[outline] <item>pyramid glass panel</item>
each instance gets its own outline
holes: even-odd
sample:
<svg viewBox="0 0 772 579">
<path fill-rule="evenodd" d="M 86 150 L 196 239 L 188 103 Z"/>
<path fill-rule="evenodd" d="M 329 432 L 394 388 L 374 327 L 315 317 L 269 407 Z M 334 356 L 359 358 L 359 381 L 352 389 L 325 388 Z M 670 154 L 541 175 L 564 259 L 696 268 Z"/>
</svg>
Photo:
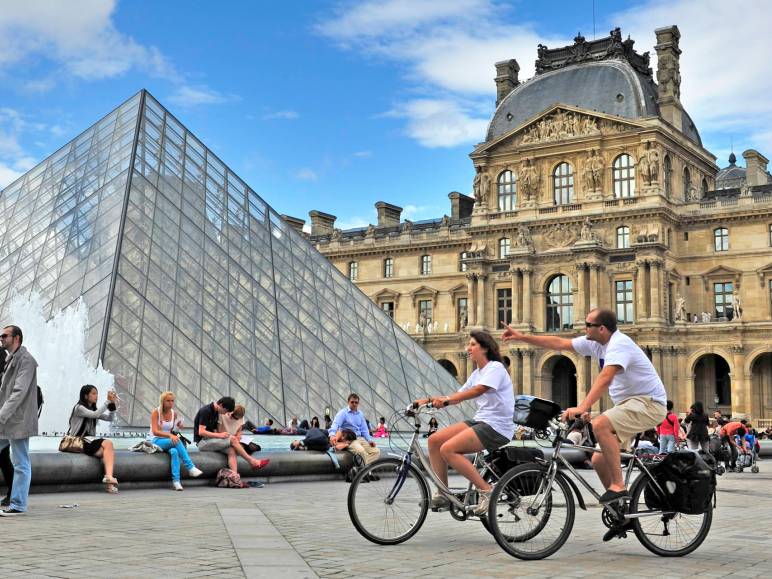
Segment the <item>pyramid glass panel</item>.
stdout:
<svg viewBox="0 0 772 579">
<path fill-rule="evenodd" d="M 90 308 L 87 353 L 92 364 L 100 360 L 116 377 L 123 403 L 118 413 L 126 425 L 146 425 L 161 392 L 170 389 L 177 393 L 178 409 L 189 424 L 198 406 L 228 394 L 244 405 L 253 421 L 269 417 L 284 425 L 293 416 L 306 418 L 342 408 L 350 391 L 359 393 L 367 417 L 389 416 L 419 394 L 449 392 L 459 387 L 454 379 L 249 187 L 147 92 L 140 92 L 0 193 L 0 303 L 4 309 L 11 292 L 40 294 L 49 316 L 82 297 Z M 460 419 L 459 409 L 453 407 L 444 419 Z"/>
</svg>

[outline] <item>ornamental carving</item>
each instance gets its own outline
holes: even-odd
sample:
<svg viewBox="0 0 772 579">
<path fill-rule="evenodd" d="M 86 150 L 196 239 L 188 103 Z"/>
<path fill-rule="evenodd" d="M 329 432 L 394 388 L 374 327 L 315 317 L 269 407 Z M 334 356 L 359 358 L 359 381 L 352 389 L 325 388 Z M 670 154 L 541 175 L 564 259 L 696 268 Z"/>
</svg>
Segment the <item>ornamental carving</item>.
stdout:
<svg viewBox="0 0 772 579">
<path fill-rule="evenodd" d="M 637 170 L 645 185 L 657 184 L 658 180 L 660 167 L 659 153 L 655 148 L 651 148 L 651 143 L 647 142 L 644 150 L 639 156 Z"/>
<path fill-rule="evenodd" d="M 604 160 L 597 152 L 594 148 L 589 154 L 584 164 L 583 175 L 585 191 L 598 191 L 602 188 L 603 172 L 605 164 Z"/>
<path fill-rule="evenodd" d="M 638 243 L 656 242 L 660 240 L 660 227 L 658 223 L 652 223 L 646 224 L 640 226 L 637 232 L 636 239 Z"/>
<path fill-rule="evenodd" d="M 560 223 L 555 226 L 548 229 L 544 236 L 545 245 L 550 248 L 563 248 L 568 246 L 574 242 L 577 238 L 577 234 L 574 228 L 565 224 Z"/>
<path fill-rule="evenodd" d="M 626 131 L 628 127 L 624 124 L 571 111 L 558 110 L 532 124 L 523 131 L 518 144 L 530 144 L 555 141 L 573 137 L 614 134 Z"/>
<path fill-rule="evenodd" d="M 532 159 L 526 159 L 521 165 L 519 171 L 519 181 L 518 185 L 523 198 L 526 202 L 530 202 L 536 198 L 538 193 L 540 177 L 539 171 L 533 163 Z"/>
</svg>

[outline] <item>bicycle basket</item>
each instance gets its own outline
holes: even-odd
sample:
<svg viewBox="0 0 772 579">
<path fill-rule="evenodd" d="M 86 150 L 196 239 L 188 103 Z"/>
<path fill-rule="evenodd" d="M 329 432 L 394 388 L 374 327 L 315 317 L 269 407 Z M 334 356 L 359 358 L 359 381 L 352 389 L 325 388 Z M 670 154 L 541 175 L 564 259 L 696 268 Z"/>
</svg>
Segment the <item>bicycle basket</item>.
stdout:
<svg viewBox="0 0 772 579">
<path fill-rule="evenodd" d="M 528 395 L 518 395 L 515 399 L 514 415 L 513 421 L 517 424 L 539 430 L 543 430 L 547 428 L 549 420 L 558 415 L 561 411 L 561 407 L 557 403 L 547 400 Z"/>
</svg>

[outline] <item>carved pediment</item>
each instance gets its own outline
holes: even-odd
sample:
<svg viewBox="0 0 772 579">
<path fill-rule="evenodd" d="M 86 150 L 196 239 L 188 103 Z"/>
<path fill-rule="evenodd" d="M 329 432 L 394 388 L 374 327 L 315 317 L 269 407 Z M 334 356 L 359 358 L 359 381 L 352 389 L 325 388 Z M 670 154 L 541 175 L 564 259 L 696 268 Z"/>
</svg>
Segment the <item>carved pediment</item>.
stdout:
<svg viewBox="0 0 772 579">
<path fill-rule="evenodd" d="M 371 300 L 376 303 L 380 304 L 384 302 L 393 301 L 396 307 L 400 297 L 399 293 L 389 289 L 385 288 L 371 296 Z"/>
<path fill-rule="evenodd" d="M 770 263 L 758 269 L 757 268 L 756 272 L 761 286 L 764 287 L 765 283 L 765 278 L 772 278 L 772 263 Z"/>
<path fill-rule="evenodd" d="M 706 292 L 709 290 L 709 284 L 711 281 L 730 280 L 734 283 L 735 288 L 739 288 L 742 275 L 741 271 L 725 265 L 721 265 L 710 269 L 702 274 L 701 275 L 703 282 L 703 287 Z"/>
<path fill-rule="evenodd" d="M 419 298 L 431 298 L 433 305 L 436 305 L 437 298 L 439 291 L 426 285 L 422 285 L 411 292 L 410 293 L 412 300 L 414 306 L 415 306 Z"/>
</svg>

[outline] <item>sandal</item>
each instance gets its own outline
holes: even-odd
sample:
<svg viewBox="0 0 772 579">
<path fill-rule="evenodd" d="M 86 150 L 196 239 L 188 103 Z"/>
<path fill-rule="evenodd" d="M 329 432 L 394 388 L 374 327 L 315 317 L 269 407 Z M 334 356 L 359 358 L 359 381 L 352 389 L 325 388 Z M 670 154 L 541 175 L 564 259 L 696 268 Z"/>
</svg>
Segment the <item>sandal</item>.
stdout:
<svg viewBox="0 0 772 579">
<path fill-rule="evenodd" d="M 119 491 L 117 486 L 113 484 L 107 484 L 106 488 L 106 492 L 110 494 L 117 494 Z"/>
<path fill-rule="evenodd" d="M 109 485 L 118 486 L 118 480 L 114 477 L 103 476 L 102 483 Z"/>
</svg>

